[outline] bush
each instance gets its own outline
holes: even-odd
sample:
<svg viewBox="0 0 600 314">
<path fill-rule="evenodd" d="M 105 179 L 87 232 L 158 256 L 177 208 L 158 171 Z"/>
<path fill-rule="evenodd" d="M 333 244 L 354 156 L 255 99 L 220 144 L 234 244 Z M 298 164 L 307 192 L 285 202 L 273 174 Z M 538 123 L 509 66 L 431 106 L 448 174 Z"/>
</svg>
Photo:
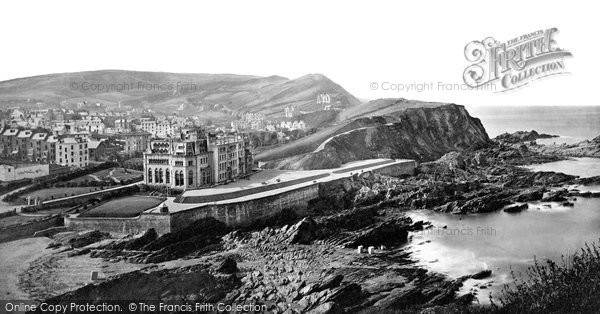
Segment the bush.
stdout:
<svg viewBox="0 0 600 314">
<path fill-rule="evenodd" d="M 533 266 L 529 267 L 525 278 L 517 278 L 513 273 L 514 285 L 504 287 L 500 300 L 501 308 L 493 303 L 493 311 L 504 313 L 594 313 L 600 308 L 600 264 L 600 253 L 595 243 L 590 246 L 586 244 L 585 248 L 570 257 L 563 256 L 561 266 L 550 260 L 543 266 L 536 260 Z"/>
<path fill-rule="evenodd" d="M 19 182 L 12 185 L 7 183 L 7 186 L 18 186 L 22 184 L 24 186 L 30 182 L 34 182 L 31 187 L 23 190 L 6 195 L 3 200 L 7 202 L 15 201 L 21 196 L 34 191 L 53 186 L 56 187 L 73 187 L 77 186 L 77 183 L 71 182 L 66 182 L 98 171 L 103 170 L 117 166 L 119 164 L 112 162 L 107 162 L 98 165 L 76 170 L 68 173 L 62 174 L 52 177 L 38 178 L 34 181 L 25 181 Z"/>
</svg>

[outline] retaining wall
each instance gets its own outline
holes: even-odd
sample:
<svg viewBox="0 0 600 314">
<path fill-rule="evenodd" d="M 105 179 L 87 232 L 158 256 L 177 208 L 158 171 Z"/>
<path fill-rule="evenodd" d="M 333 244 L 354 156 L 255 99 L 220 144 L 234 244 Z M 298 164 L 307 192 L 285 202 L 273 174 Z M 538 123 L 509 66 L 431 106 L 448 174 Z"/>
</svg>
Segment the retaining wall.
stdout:
<svg viewBox="0 0 600 314">
<path fill-rule="evenodd" d="M 154 228 L 156 232 L 160 235 L 167 233 L 171 231 L 170 222 L 170 218 L 168 214 L 149 214 L 145 213 L 139 216 L 128 218 L 96 217 L 79 217 L 69 216 L 64 218 L 65 226 L 71 230 L 99 230 L 105 232 L 120 234 L 131 234 L 144 232 L 150 228 Z"/>
<path fill-rule="evenodd" d="M 340 180 L 348 180 L 349 176 L 332 181 L 312 184 L 289 191 L 273 195 L 237 202 L 225 204 L 204 205 L 168 214 L 142 213 L 139 217 L 127 218 L 77 217 L 65 217 L 65 224 L 68 228 L 77 230 L 92 229 L 121 234 L 138 233 L 143 232 L 150 228 L 154 228 L 159 235 L 180 230 L 191 224 L 194 220 L 210 217 L 217 219 L 231 226 L 242 226 L 271 217 L 285 209 L 293 209 L 299 211 L 306 209 L 309 201 L 319 197 L 319 184 L 332 184 Z M 371 172 L 392 176 L 407 175 L 414 175 L 417 163 L 412 161 L 404 163 L 395 164 L 376 169 Z"/>
<path fill-rule="evenodd" d="M 42 230 L 47 229 L 51 227 L 58 226 L 62 224 L 63 220 L 62 216 L 58 214 L 39 220 L 25 223 L 21 224 L 8 226 L 0 229 L 0 242 L 5 242 L 33 236 L 35 232 Z"/>
<path fill-rule="evenodd" d="M 231 226 L 242 226 L 271 217 L 285 209 L 292 209 L 301 210 L 306 208 L 309 201 L 318 197 L 319 188 L 318 184 L 313 184 L 308 186 L 282 193 L 252 200 L 227 204 L 210 205 L 206 205 L 182 211 L 171 213 L 171 230 L 176 231 L 184 228 L 194 221 L 203 218 L 212 217 L 225 223 Z"/>
</svg>

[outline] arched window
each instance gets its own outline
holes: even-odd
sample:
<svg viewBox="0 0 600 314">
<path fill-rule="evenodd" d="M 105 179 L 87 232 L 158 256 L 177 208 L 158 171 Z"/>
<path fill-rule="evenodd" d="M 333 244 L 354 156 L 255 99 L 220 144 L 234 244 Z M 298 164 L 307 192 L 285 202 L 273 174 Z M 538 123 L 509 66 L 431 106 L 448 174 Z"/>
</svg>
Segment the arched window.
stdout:
<svg viewBox="0 0 600 314">
<path fill-rule="evenodd" d="M 163 168 L 159 169 L 159 183 L 163 183 L 163 171 L 162 169 Z"/>
<path fill-rule="evenodd" d="M 188 186 L 192 186 L 193 184 L 193 172 L 194 171 L 190 170 L 188 172 Z"/>
<path fill-rule="evenodd" d="M 155 176 L 155 183 L 159 183 L 159 170 L 157 167 L 154 172 Z"/>
<path fill-rule="evenodd" d="M 148 183 L 152 183 L 152 169 L 150 168 L 148 168 L 148 172 L 147 177 Z"/>
<path fill-rule="evenodd" d="M 168 169 L 166 169 L 165 174 L 165 183 L 170 184 L 170 170 Z"/>
</svg>

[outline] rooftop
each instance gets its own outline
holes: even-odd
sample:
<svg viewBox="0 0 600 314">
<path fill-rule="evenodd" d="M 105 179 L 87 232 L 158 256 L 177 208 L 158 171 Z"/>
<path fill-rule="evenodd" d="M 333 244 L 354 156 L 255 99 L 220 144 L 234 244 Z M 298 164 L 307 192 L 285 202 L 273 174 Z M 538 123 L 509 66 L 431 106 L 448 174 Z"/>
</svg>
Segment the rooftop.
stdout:
<svg viewBox="0 0 600 314">
<path fill-rule="evenodd" d="M 45 140 L 48 135 L 49 134 L 43 133 L 35 133 L 32 137 L 32 139 L 39 140 Z"/>
<path fill-rule="evenodd" d="M 20 132 L 19 131 L 18 137 L 21 138 L 27 138 L 32 137 L 30 136 L 34 133 L 30 130 L 24 130 Z"/>
<path fill-rule="evenodd" d="M 6 129 L 3 134 L 3 135 L 8 136 L 13 136 L 18 134 L 19 130 L 17 129 Z"/>
</svg>

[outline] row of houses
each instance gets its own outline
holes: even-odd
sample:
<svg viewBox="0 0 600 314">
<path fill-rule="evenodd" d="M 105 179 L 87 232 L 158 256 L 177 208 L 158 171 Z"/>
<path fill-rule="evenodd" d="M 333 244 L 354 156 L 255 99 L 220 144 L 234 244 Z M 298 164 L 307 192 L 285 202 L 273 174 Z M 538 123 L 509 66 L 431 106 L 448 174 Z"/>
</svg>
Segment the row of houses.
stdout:
<svg viewBox="0 0 600 314">
<path fill-rule="evenodd" d="M 98 149 L 100 145 L 97 141 L 91 140 L 84 136 L 73 135 L 65 136 L 54 135 L 44 132 L 34 132 L 33 130 L 3 129 L 0 134 L 0 157 L 6 158 L 12 160 L 25 160 L 38 163 L 53 163 L 70 167 L 84 167 L 88 165 L 90 161 L 90 150 Z"/>
</svg>

